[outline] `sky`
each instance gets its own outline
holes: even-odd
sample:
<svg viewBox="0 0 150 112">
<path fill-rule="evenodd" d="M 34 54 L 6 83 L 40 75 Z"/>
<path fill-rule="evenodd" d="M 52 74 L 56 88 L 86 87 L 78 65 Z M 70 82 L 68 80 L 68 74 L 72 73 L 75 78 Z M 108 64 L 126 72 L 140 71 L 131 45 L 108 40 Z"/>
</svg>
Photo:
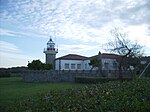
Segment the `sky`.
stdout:
<svg viewBox="0 0 150 112">
<path fill-rule="evenodd" d="M 110 31 L 116 28 L 128 34 L 128 40 L 135 41 L 144 47 L 144 55 L 150 55 L 150 0 L 0 0 L 0 67 L 6 67 L 27 66 L 27 64 L 33 60 L 39 59 L 43 62 L 45 62 L 45 54 L 43 53 L 43 49 L 46 48 L 46 44 L 50 37 L 54 40 L 58 49 L 58 54 L 55 56 L 58 57 L 63 56 L 69 54 L 77 54 L 85 56 L 91 56 L 96 55 L 100 51 L 103 53 L 107 52 L 104 48 L 105 43 L 106 43 L 112 39 Z"/>
</svg>

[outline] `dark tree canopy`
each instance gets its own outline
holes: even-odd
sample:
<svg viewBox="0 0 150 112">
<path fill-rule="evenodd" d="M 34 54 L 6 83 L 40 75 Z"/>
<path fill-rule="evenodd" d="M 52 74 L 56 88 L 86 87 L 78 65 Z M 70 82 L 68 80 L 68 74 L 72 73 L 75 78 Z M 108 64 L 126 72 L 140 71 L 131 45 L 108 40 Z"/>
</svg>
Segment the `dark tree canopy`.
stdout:
<svg viewBox="0 0 150 112">
<path fill-rule="evenodd" d="M 30 63 L 28 63 L 27 67 L 28 65 L 28 69 L 33 70 L 48 70 L 52 69 L 52 65 L 51 64 L 47 64 L 43 63 L 39 60 L 34 60 Z"/>
<path fill-rule="evenodd" d="M 101 66 L 101 60 L 96 58 L 92 58 L 94 59 L 91 59 L 89 65 L 91 65 L 94 69 L 94 67 L 98 67 Z"/>
</svg>

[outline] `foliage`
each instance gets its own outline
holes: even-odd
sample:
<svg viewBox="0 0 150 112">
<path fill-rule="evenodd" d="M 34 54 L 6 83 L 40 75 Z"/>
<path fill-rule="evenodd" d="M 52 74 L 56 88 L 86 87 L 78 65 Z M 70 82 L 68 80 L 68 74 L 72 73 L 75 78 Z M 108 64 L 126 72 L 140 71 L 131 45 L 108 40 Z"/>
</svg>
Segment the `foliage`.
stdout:
<svg viewBox="0 0 150 112">
<path fill-rule="evenodd" d="M 10 77 L 11 75 L 9 71 L 5 68 L 0 68 L 0 78 L 5 77 Z"/>
<path fill-rule="evenodd" d="M 149 77 L 150 77 L 150 65 L 145 72 L 146 76 Z"/>
<path fill-rule="evenodd" d="M 101 83 L 105 83 L 111 81 L 118 81 L 118 78 L 106 78 L 100 77 L 102 78 L 94 77 L 75 77 L 75 82 L 80 83 L 93 84 Z M 123 78 L 123 80 L 131 80 L 131 78 Z"/>
<path fill-rule="evenodd" d="M 93 66 L 92 67 L 91 71 L 94 67 L 97 67 L 98 68 L 98 72 L 101 73 L 102 77 L 103 76 L 102 69 L 102 62 L 100 58 L 92 58 L 90 61 L 89 65 Z M 99 52 L 99 54 L 100 54 L 100 53 Z"/>
<path fill-rule="evenodd" d="M 0 77 L 1 78 L 6 77 L 10 77 L 11 76 L 10 73 L 4 73 L 2 74 L 1 72 Z"/>
<path fill-rule="evenodd" d="M 101 66 L 101 60 L 96 58 L 92 58 L 94 59 L 91 59 L 89 65 L 91 65 L 93 67 L 97 67 Z"/>
<path fill-rule="evenodd" d="M 47 64 L 43 63 L 39 60 L 34 60 L 30 63 L 27 64 L 29 65 L 27 65 L 30 70 L 48 70 L 52 69 L 52 65 L 51 64 Z"/>
<path fill-rule="evenodd" d="M 60 91 L 50 91 L 49 93 L 45 94 L 40 94 L 39 93 L 38 98 L 34 99 L 35 98 L 30 98 L 15 104 L 11 109 L 11 111 L 18 112 L 22 111 L 35 112 L 87 112 L 137 112 L 148 112 L 150 109 L 150 86 L 149 79 L 142 79 L 140 80 L 129 81 L 119 82 L 111 82 L 102 84 L 90 85 L 87 86 L 83 88 L 75 89 L 71 89 Z"/>
<path fill-rule="evenodd" d="M 120 55 L 120 58 L 117 60 L 119 64 L 118 68 L 120 73 L 119 72 L 119 77 L 121 80 L 122 76 L 122 69 L 126 70 L 128 68 L 132 65 L 132 66 L 137 67 L 138 64 L 139 66 L 139 60 L 138 60 L 142 55 L 142 45 L 141 47 L 138 43 L 134 42 L 134 43 L 128 39 L 127 38 L 128 35 L 125 33 L 121 32 L 117 29 L 113 29 L 115 30 L 111 30 L 111 33 L 114 38 L 114 41 L 110 41 L 108 44 L 108 46 L 107 50 L 111 51 L 112 52 L 116 53 Z"/>
</svg>

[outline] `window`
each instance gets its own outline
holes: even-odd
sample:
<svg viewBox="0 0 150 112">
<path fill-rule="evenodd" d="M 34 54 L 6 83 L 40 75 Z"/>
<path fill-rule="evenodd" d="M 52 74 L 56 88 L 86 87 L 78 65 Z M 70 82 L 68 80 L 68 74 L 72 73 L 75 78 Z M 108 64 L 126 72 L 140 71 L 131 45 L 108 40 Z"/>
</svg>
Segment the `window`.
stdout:
<svg viewBox="0 0 150 112">
<path fill-rule="evenodd" d="M 71 64 L 71 69 L 75 69 L 75 64 Z"/>
<path fill-rule="evenodd" d="M 69 64 L 66 63 L 65 65 L 65 69 L 69 69 Z"/>
<path fill-rule="evenodd" d="M 85 64 L 85 69 L 87 69 L 87 64 Z"/>
<path fill-rule="evenodd" d="M 116 70 L 117 66 L 117 63 L 115 62 L 114 61 L 113 66 Z"/>
<path fill-rule="evenodd" d="M 104 68 L 106 69 L 110 68 L 108 67 L 109 65 L 109 63 L 105 62 L 104 64 Z"/>
<path fill-rule="evenodd" d="M 81 64 L 77 64 L 77 69 L 81 69 Z"/>
</svg>

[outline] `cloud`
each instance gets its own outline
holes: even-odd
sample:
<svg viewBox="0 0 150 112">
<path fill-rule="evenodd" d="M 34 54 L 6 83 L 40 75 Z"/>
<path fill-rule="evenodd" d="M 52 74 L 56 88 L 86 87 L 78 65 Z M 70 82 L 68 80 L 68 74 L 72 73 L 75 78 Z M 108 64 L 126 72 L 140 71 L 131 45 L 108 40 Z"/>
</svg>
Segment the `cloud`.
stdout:
<svg viewBox="0 0 150 112">
<path fill-rule="evenodd" d="M 0 35 L 11 36 L 17 36 L 13 34 L 16 32 L 14 32 L 9 30 L 3 29 L 0 28 Z"/>
<path fill-rule="evenodd" d="M 2 52 L 6 52 L 9 53 L 7 52 L 12 53 L 16 54 L 21 53 L 21 51 L 18 47 L 13 44 L 3 41 L 0 41 L 0 51 Z"/>
<path fill-rule="evenodd" d="M 44 38 L 48 38 L 48 36 L 45 36 L 47 35 L 36 33 L 38 32 L 34 33 L 33 32 L 31 33 L 30 31 L 26 32 L 28 31 L 25 32 L 20 30 L 19 32 L 17 31 L 10 30 L 8 29 L 4 29 L 0 28 L 0 35 L 5 36 L 18 37 L 33 37 Z"/>
<path fill-rule="evenodd" d="M 131 21 L 131 23 L 135 21 L 134 19 L 141 17 L 141 19 L 145 19 L 149 17 L 149 4 L 150 6 L 149 0 L 139 0 L 135 1 L 127 0 L 126 1 L 122 0 L 118 1 L 119 0 L 105 0 L 107 1 L 99 0 L 71 0 L 73 1 L 67 0 L 62 1 L 58 0 L 51 0 L 53 1 L 46 0 L 40 1 L 34 0 L 31 2 L 26 1 L 28 0 L 22 1 L 23 0 L 19 0 L 15 2 L 13 1 L 9 3 L 10 7 L 6 12 L 7 12 L 7 17 L 10 16 L 18 21 L 18 20 L 21 22 L 25 22 L 29 24 L 31 20 L 33 25 L 36 24 L 40 25 L 42 22 L 46 26 L 50 24 L 53 25 L 63 24 L 69 21 L 71 21 L 74 23 L 78 23 L 91 26 L 92 27 L 102 27 L 102 25 L 111 21 L 114 19 L 119 18 L 123 20 L 124 21 Z M 144 10 L 144 16 L 141 16 L 141 14 Z M 131 15 L 133 19 L 129 18 Z M 133 18 L 132 14 L 133 15 L 135 16 Z"/>
<path fill-rule="evenodd" d="M 8 52 L 1 52 L 0 50 L 1 55 L 0 53 L 0 68 L 4 67 L 8 67 L 21 66 L 27 66 L 28 61 L 32 61 L 33 59 L 33 58 L 26 55 L 14 53 Z"/>
<path fill-rule="evenodd" d="M 145 46 L 150 47 L 150 43 L 149 45 L 150 40 L 150 36 L 148 34 L 148 27 L 144 25 L 135 25 L 137 26 L 132 26 L 126 27 L 128 28 L 123 30 L 125 31 L 126 30 L 127 31 L 129 36 L 128 36 L 130 40 L 135 41 L 136 41 L 143 46 Z"/>
<path fill-rule="evenodd" d="M 0 67 L 13 67 L 14 65 L 17 66 L 22 66 L 27 65 L 27 62 L 31 60 L 33 60 L 33 58 L 24 54 L 23 53 L 17 46 L 11 43 L 3 41 L 0 41 Z"/>
<path fill-rule="evenodd" d="M 59 50 L 65 51 L 65 50 L 73 52 L 82 52 L 80 51 L 85 52 L 83 51 L 88 51 L 99 48 L 99 46 L 97 45 L 93 46 L 78 44 L 80 45 L 71 45 L 73 44 L 69 45 L 64 44 L 60 45 Z"/>
<path fill-rule="evenodd" d="M 73 40 L 80 43 L 76 45 L 71 43 L 70 44 L 64 43 L 59 46 L 59 50 L 63 51 L 66 50 L 74 52 L 79 52 L 90 51 L 92 54 L 96 48 L 97 51 L 102 45 L 110 40 L 110 30 L 115 27 L 120 28 L 129 33 L 129 39 L 134 41 L 134 40 L 138 41 L 141 45 L 145 45 L 147 49 L 150 48 L 150 0 L 6 0 L 8 1 L 2 0 L 0 4 L 0 20 L 1 24 L 4 24 L 4 28 L 0 28 L 0 35 L 4 36 L 19 37 L 25 37 L 30 38 L 28 37 L 41 38 L 47 38 L 50 36 L 55 37 L 61 41 L 61 39 L 66 40 L 70 40 L 69 43 Z M 20 48 L 13 44 L 1 40 L 0 45 L 0 64 L 5 65 L 11 66 L 15 61 L 20 65 L 26 65 L 26 61 L 33 58 L 24 54 Z M 13 28 L 10 27 L 6 28 L 7 24 L 12 25 Z M 147 53 L 150 51 L 148 50 L 145 52 Z"/>
<path fill-rule="evenodd" d="M 61 38 L 77 40 L 85 42 L 91 42 L 99 43 L 106 42 L 109 35 L 110 30 L 115 27 L 122 27 L 126 28 L 132 26 L 137 26 L 142 28 L 143 24 L 146 27 L 150 27 L 150 4 L 149 0 L 138 0 L 134 1 L 130 0 L 63 0 L 65 1 L 59 0 L 41 0 L 43 1 L 34 0 L 30 1 L 26 0 L 17 0 L 15 1 L 9 0 L 7 9 L 3 9 L 0 14 L 2 19 L 8 21 L 14 21 L 23 26 L 27 26 L 23 29 L 33 30 L 37 30 L 39 34 L 50 35 L 55 36 Z M 129 29 L 131 33 L 134 30 Z M 145 33 L 141 33 L 141 35 L 146 35 Z M 34 35 L 37 36 L 39 35 Z"/>
</svg>

